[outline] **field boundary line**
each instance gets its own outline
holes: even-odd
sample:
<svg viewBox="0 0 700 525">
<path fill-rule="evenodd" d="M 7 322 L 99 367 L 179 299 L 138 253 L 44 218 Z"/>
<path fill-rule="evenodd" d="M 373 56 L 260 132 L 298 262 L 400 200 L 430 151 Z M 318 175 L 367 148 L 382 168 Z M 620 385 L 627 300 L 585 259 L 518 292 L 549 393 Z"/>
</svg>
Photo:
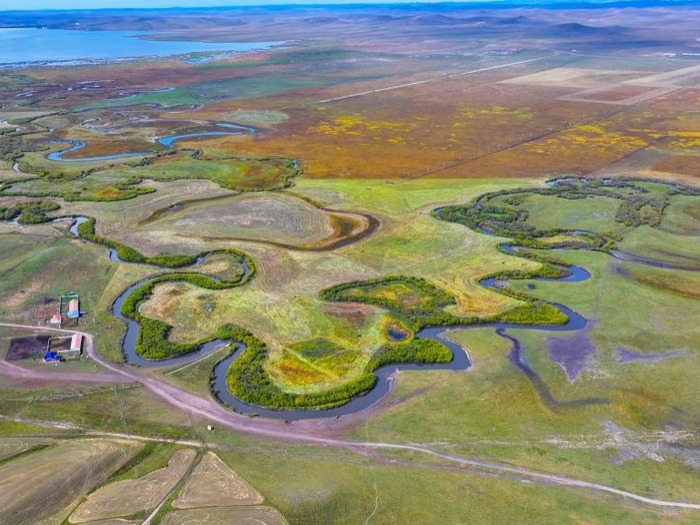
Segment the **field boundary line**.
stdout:
<svg viewBox="0 0 700 525">
<path fill-rule="evenodd" d="M 550 58 L 549 54 L 548 56 L 535 58 L 531 59 L 493 66 L 463 72 L 444 75 L 407 83 L 393 85 L 366 91 L 335 97 L 314 102 L 313 104 L 322 104 L 384 92 L 406 88 L 447 79 L 456 78 L 460 77 L 523 64 Z"/>
<path fill-rule="evenodd" d="M 200 449 L 197 453 L 184 473 L 175 485 L 163 498 L 155 508 L 142 523 L 142 525 L 150 525 L 151 523 L 157 516 L 163 507 L 170 499 L 184 484 L 190 477 L 195 468 L 200 464 L 204 455 Z"/>
</svg>

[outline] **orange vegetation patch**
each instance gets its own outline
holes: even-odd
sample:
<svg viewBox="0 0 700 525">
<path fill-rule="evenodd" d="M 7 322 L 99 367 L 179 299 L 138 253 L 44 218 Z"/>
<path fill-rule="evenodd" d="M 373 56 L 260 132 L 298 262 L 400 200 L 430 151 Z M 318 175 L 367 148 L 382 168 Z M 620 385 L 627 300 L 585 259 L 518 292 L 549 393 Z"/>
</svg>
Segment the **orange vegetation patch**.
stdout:
<svg viewBox="0 0 700 525">
<path fill-rule="evenodd" d="M 149 142 L 136 140 L 131 140 L 107 141 L 98 139 L 85 142 L 85 146 L 73 152 L 61 156 L 66 159 L 77 159 L 126 153 L 137 152 L 142 152 L 149 153 L 157 149 L 162 149 Z M 66 143 L 65 148 L 69 147 Z"/>
<path fill-rule="evenodd" d="M 572 122 L 594 118 L 609 109 L 593 102 L 575 104 L 555 100 L 568 90 L 544 87 L 527 87 L 490 83 L 501 78 L 463 77 L 331 102 L 284 108 L 290 119 L 279 125 L 272 131 L 226 144 L 216 144 L 245 155 L 262 157 L 272 155 L 300 158 L 304 178 L 411 178 L 419 176 L 429 176 L 452 165 L 526 142 L 565 127 Z M 483 176 L 483 173 L 458 172 L 451 175 L 459 177 Z M 347 85 L 342 95 L 352 92 Z"/>
<path fill-rule="evenodd" d="M 356 327 L 364 327 L 369 317 L 374 314 L 374 307 L 366 305 L 358 304 L 332 303 L 327 303 L 325 306 L 325 312 L 332 316 L 346 321 Z"/>
</svg>

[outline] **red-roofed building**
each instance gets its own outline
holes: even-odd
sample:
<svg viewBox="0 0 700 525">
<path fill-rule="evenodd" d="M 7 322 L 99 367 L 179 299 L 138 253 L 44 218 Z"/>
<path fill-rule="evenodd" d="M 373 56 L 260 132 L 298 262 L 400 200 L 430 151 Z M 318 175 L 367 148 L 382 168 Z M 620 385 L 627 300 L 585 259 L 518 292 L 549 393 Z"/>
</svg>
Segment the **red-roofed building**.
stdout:
<svg viewBox="0 0 700 525">
<path fill-rule="evenodd" d="M 82 347 L 83 336 L 78 333 L 74 333 L 71 339 L 71 345 L 70 350 L 80 352 Z"/>
</svg>

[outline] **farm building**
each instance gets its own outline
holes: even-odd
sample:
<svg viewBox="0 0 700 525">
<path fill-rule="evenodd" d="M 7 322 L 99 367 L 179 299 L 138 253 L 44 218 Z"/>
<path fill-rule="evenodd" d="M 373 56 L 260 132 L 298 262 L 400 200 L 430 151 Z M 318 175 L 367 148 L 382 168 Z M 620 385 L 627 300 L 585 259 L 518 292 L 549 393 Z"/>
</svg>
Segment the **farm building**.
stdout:
<svg viewBox="0 0 700 525">
<path fill-rule="evenodd" d="M 76 298 L 70 300 L 68 307 L 68 311 L 67 316 L 70 318 L 78 318 L 80 317 L 80 313 L 79 300 Z"/>
<path fill-rule="evenodd" d="M 46 363 L 57 363 L 61 361 L 61 357 L 56 353 L 54 352 L 48 351 L 44 354 L 43 361 Z"/>
<path fill-rule="evenodd" d="M 76 333 L 71 337 L 71 342 L 70 351 L 75 351 L 80 352 L 82 347 L 83 336 L 80 334 Z"/>
</svg>

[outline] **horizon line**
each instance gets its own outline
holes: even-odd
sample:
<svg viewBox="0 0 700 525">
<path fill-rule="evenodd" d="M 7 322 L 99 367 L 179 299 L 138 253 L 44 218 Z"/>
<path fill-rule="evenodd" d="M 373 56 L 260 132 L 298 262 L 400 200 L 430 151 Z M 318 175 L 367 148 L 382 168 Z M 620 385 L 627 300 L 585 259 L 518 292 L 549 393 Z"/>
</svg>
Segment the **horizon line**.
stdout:
<svg viewBox="0 0 700 525">
<path fill-rule="evenodd" d="M 695 5 L 697 0 L 538 0 L 534 1 L 522 0 L 403 0 L 380 0 L 376 2 L 364 0 L 342 0 L 342 2 L 327 2 L 311 0 L 307 3 L 298 1 L 287 3 L 283 1 L 269 3 L 265 0 L 261 3 L 249 3 L 200 6 L 194 5 L 179 5 L 148 7 L 120 7 L 116 6 L 92 7 L 70 7 L 64 8 L 48 7 L 41 7 L 18 9 L 14 8 L 8 9 L 0 7 L 0 13 L 69 12 L 118 11 L 150 11 L 191 10 L 195 11 L 208 10 L 222 10 L 248 8 L 343 7 L 370 7 L 375 8 L 384 6 L 388 7 L 405 6 L 418 7 L 457 6 L 461 5 L 473 7 L 478 6 L 485 8 L 506 6 L 516 8 L 554 8 L 558 7 L 583 8 L 600 8 L 625 6 L 630 7 L 645 7 L 669 4 L 678 6 Z"/>
</svg>

